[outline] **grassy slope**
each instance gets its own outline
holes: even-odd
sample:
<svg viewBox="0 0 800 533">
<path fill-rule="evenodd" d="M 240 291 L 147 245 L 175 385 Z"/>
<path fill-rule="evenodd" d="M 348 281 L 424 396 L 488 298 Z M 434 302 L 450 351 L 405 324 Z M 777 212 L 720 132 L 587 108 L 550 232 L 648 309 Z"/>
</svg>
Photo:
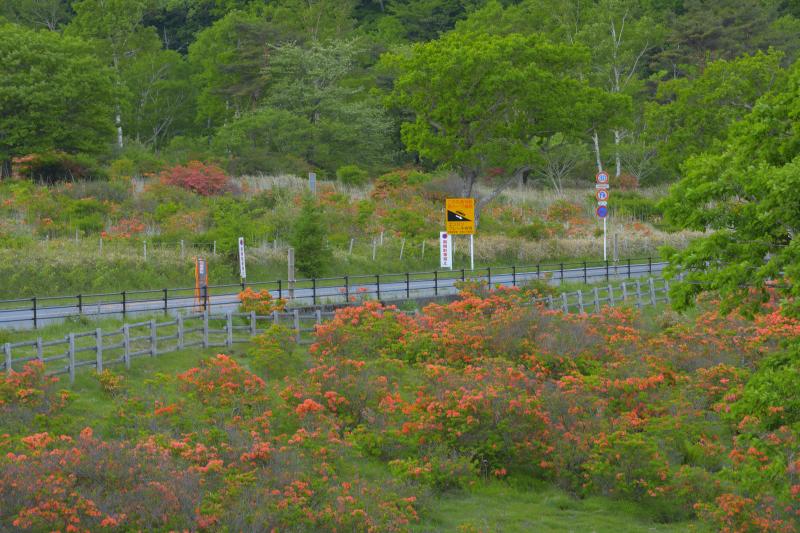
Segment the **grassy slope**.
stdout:
<svg viewBox="0 0 800 533">
<path fill-rule="evenodd" d="M 413 527 L 414 532 L 565 531 L 588 532 L 703 531 L 697 523 L 684 523 L 665 525 L 654 523 L 641 508 L 631 503 L 597 497 L 578 500 L 552 486 L 514 482 L 477 480 L 471 490 L 425 498 L 420 522 Z M 80 372 L 72 389 L 73 400 L 64 412 L 53 420 L 40 420 L 36 430 L 76 434 L 84 427 L 91 426 L 96 433 L 107 439 L 135 436 L 137 429 L 135 420 L 120 420 L 119 409 L 120 404 L 103 391 L 92 372 Z M 178 396 L 177 390 L 169 385 L 171 377 L 194 366 L 203 358 L 219 351 L 193 349 L 153 358 L 139 358 L 126 375 L 127 397 L 145 397 L 156 393 L 167 401 Z M 299 347 L 291 360 L 262 374 L 268 380 L 280 382 L 284 376 L 302 372 L 308 361 L 308 353 Z M 360 475 L 378 481 L 392 476 L 385 465 L 373 459 L 361 458 L 344 467 L 358 471 Z M 248 365 L 247 346 L 239 346 L 227 352 L 244 366 Z"/>
</svg>

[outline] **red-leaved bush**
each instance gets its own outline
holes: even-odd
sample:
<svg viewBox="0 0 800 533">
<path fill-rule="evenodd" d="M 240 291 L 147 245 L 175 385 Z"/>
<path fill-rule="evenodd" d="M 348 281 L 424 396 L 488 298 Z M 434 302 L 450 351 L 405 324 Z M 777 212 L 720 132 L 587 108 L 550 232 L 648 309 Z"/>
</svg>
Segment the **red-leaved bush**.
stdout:
<svg viewBox="0 0 800 533">
<path fill-rule="evenodd" d="M 223 193 L 231 189 L 230 179 L 223 170 L 214 165 L 207 165 L 199 161 L 190 161 L 186 166 L 178 165 L 161 173 L 160 178 L 162 183 L 183 188 L 204 196 L 209 196 Z"/>
</svg>

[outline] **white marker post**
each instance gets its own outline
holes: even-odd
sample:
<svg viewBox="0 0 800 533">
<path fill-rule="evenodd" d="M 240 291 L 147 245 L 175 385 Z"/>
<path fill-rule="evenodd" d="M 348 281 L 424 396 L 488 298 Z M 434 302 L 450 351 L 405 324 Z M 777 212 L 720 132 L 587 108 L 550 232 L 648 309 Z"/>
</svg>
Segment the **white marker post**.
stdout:
<svg viewBox="0 0 800 533">
<path fill-rule="evenodd" d="M 470 270 L 474 272 L 474 234 L 470 234 L 469 236 L 470 240 Z"/>
<path fill-rule="evenodd" d="M 607 222 L 608 210 L 609 184 L 609 174 L 601 170 L 596 176 L 596 195 L 598 207 L 597 206 L 596 212 L 597 216 L 603 219 L 603 260 L 607 262 Z"/>
<path fill-rule="evenodd" d="M 244 238 L 240 237 L 238 240 L 239 264 L 240 268 L 240 277 L 243 284 L 246 279 L 246 260 Z"/>
</svg>

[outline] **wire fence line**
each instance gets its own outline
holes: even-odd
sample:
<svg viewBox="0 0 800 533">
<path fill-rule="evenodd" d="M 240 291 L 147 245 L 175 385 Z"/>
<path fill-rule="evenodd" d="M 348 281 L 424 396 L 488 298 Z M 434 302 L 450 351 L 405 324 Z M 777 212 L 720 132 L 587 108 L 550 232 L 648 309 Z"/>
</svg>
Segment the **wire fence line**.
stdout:
<svg viewBox="0 0 800 533">
<path fill-rule="evenodd" d="M 655 261 L 650 257 L 616 261 L 594 261 L 547 263 L 469 269 L 365 275 L 349 275 L 334 277 L 248 282 L 212 285 L 204 288 L 198 296 L 193 287 L 83 294 L 71 296 L 40 296 L 0 301 L 0 326 L 32 325 L 35 329 L 44 321 L 82 315 L 120 315 L 125 319 L 129 314 L 162 312 L 166 315 L 193 308 L 197 310 L 231 309 L 239 304 L 239 293 L 248 288 L 268 291 L 272 297 L 287 300 L 290 307 L 346 304 L 356 297 L 372 297 L 378 300 L 401 300 L 458 293 L 457 283 L 469 280 L 486 281 L 490 287 L 498 285 L 520 286 L 537 280 L 559 285 L 565 282 L 589 283 L 604 280 L 650 277 L 660 274 L 668 263 Z"/>
<path fill-rule="evenodd" d="M 207 311 L 178 316 L 171 320 L 160 322 L 154 319 L 125 325 L 112 331 L 104 331 L 99 328 L 89 332 L 71 333 L 62 338 L 44 341 L 41 336 L 34 340 L 3 344 L 3 361 L 0 369 L 8 373 L 21 369 L 26 362 L 39 361 L 45 364 L 49 375 L 68 374 L 70 383 L 74 383 L 76 371 L 82 368 L 91 368 L 99 373 L 108 367 L 120 365 L 129 370 L 134 359 L 142 357 L 154 357 L 196 346 L 204 348 L 217 347 L 231 348 L 234 344 L 247 342 L 271 325 L 286 325 L 292 330 L 298 343 L 303 344 L 311 342 L 309 334 L 315 331 L 317 325 L 333 317 L 335 312 L 318 309 L 311 313 L 297 309 L 287 312 L 274 312 L 270 315 L 258 315 L 254 312 L 246 313 L 229 312 L 222 314 L 213 314 Z M 603 306 L 632 305 L 639 308 L 669 301 L 669 282 L 662 278 L 648 278 L 645 284 L 639 279 L 587 290 L 563 292 L 558 297 L 550 296 L 534 299 L 527 303 L 566 313 L 599 313 Z"/>
</svg>

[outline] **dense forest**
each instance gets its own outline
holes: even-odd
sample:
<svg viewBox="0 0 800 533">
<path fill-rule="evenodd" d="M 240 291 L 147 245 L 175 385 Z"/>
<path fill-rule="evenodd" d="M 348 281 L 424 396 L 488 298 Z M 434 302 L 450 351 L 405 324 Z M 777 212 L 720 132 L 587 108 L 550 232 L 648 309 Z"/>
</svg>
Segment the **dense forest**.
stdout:
<svg viewBox="0 0 800 533">
<path fill-rule="evenodd" d="M 614 177 L 646 184 L 673 180 L 681 174 L 681 164 L 693 154 L 721 152 L 729 125 L 748 114 L 762 95 L 785 85 L 800 45 L 800 2 L 789 0 L 130 0 L 5 0 L 0 7 L 0 150 L 3 176 L 11 173 L 14 159 L 34 176 L 47 179 L 147 174 L 169 165 L 198 159 L 222 165 L 230 174 L 318 172 L 321 177 L 335 178 L 337 170 L 372 173 L 410 163 L 429 168 L 451 168 L 463 178 L 467 194 L 477 180 L 540 182 L 558 188 L 605 165 Z"/>
</svg>

